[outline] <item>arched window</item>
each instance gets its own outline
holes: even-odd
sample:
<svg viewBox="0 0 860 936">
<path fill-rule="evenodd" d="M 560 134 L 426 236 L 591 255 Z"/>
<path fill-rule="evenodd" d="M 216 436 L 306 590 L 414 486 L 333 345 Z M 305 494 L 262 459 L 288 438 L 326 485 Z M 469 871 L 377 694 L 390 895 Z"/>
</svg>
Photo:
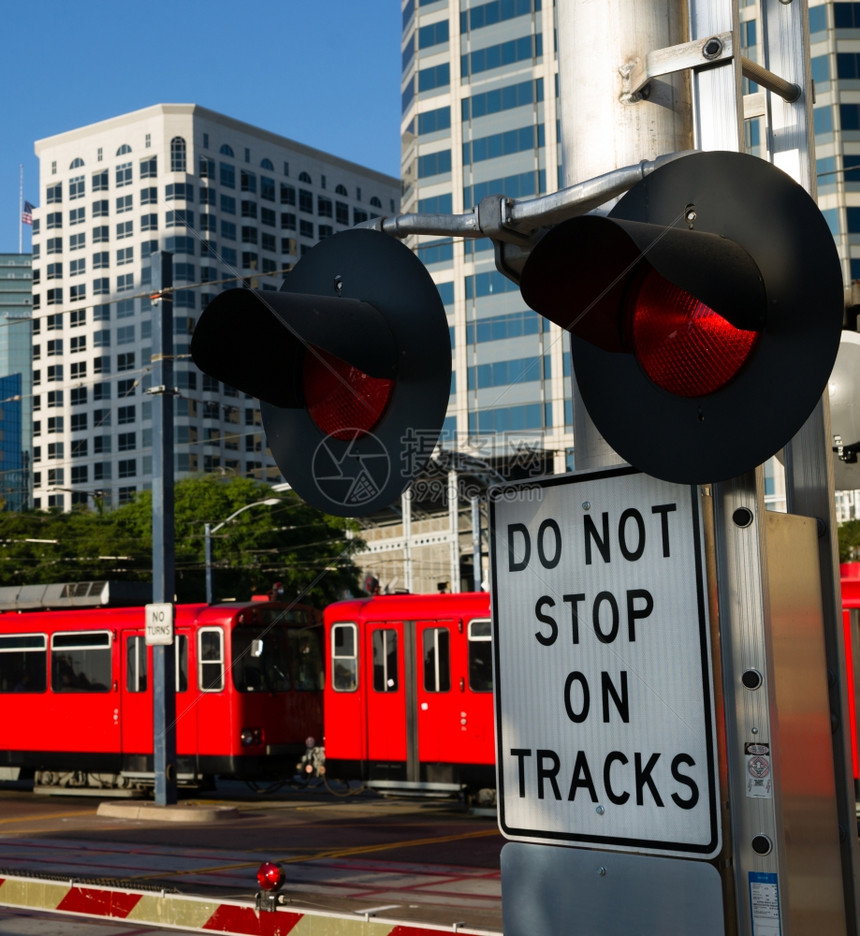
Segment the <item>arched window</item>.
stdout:
<svg viewBox="0 0 860 936">
<path fill-rule="evenodd" d="M 302 172 L 299 177 L 299 181 L 305 183 L 312 183 L 312 179 L 310 175 L 306 172 Z"/>
<path fill-rule="evenodd" d="M 335 190 L 336 194 L 343 196 L 348 196 L 348 192 L 345 186 L 341 184 L 338 184 Z"/>
<path fill-rule="evenodd" d="M 272 171 L 274 171 L 274 166 L 271 160 L 267 158 L 263 158 L 261 162 L 261 168 Z"/>
<path fill-rule="evenodd" d="M 230 157 L 234 157 L 234 153 L 232 148 L 227 144 L 223 144 L 220 148 L 219 153 L 226 156 Z"/>
<path fill-rule="evenodd" d="M 178 136 L 171 139 L 171 164 L 170 168 L 172 172 L 186 172 L 186 142 L 184 138 Z"/>
<path fill-rule="evenodd" d="M 131 147 L 127 144 L 123 144 L 116 152 L 116 156 L 122 156 L 131 153 L 132 151 Z"/>
<path fill-rule="evenodd" d="M 374 195 L 370 200 L 370 205 L 374 207 L 381 208 L 382 206 L 381 202 L 379 198 Z"/>
<path fill-rule="evenodd" d="M 85 166 L 84 161 L 80 157 L 76 157 L 69 166 L 70 170 L 76 169 Z"/>
</svg>

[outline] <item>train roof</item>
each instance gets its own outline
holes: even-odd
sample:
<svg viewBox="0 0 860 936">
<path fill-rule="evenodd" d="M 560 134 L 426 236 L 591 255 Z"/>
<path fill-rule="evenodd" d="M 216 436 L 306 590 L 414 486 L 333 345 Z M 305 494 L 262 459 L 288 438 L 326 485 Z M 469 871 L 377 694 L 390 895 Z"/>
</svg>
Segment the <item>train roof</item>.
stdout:
<svg viewBox="0 0 860 936">
<path fill-rule="evenodd" d="M 490 596 L 488 592 L 461 592 L 459 593 L 433 593 L 425 594 L 399 593 L 387 595 L 380 595 L 335 602 L 326 608 L 324 614 L 326 620 L 351 616 L 412 619 L 417 616 L 440 615 L 489 614 Z"/>
<path fill-rule="evenodd" d="M 41 584 L 0 587 L 0 611 L 10 611 L 110 607 L 148 604 L 152 599 L 152 587 L 150 583 L 105 580 L 88 582 Z"/>
</svg>

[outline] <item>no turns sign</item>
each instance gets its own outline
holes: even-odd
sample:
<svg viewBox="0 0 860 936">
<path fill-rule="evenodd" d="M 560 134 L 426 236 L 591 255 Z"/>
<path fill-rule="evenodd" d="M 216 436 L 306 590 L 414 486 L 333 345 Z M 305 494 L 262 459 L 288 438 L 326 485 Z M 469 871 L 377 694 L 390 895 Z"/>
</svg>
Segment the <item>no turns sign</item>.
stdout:
<svg viewBox="0 0 860 936">
<path fill-rule="evenodd" d="M 524 841 L 573 843 L 619 850 L 708 858 L 720 852 L 720 835 L 713 699 L 703 540 L 698 488 L 663 482 L 625 467 L 576 474 L 496 488 L 491 492 L 492 580 L 500 827 L 507 837 Z"/>
</svg>

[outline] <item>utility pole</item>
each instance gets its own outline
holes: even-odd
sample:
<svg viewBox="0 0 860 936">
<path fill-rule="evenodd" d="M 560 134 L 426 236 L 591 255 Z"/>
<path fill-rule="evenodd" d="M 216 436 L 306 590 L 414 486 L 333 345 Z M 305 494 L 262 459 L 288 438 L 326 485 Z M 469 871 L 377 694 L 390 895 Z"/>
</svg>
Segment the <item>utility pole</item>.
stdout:
<svg viewBox="0 0 860 936">
<path fill-rule="evenodd" d="M 671 153 L 692 149 L 692 115 L 689 77 L 682 73 L 654 82 L 646 101 L 627 101 L 622 96 L 622 69 L 631 70 L 647 50 L 671 47 L 687 40 L 686 0 L 602 0 L 598 4 L 575 1 L 557 4 L 558 28 L 561 137 L 565 186 L 572 186 L 608 172 Z M 573 395 L 576 469 L 620 463 L 619 457 L 598 434 L 582 402 L 573 377 Z"/>
<path fill-rule="evenodd" d="M 174 476 L 173 350 L 172 253 L 160 252 L 153 255 L 152 283 L 157 290 L 153 303 L 153 323 L 152 386 L 148 392 L 153 396 L 153 466 L 152 489 L 153 549 L 153 603 L 173 605 L 175 593 Z M 156 804 L 162 806 L 177 803 L 175 643 L 152 646 L 153 670 L 153 745 Z"/>
</svg>

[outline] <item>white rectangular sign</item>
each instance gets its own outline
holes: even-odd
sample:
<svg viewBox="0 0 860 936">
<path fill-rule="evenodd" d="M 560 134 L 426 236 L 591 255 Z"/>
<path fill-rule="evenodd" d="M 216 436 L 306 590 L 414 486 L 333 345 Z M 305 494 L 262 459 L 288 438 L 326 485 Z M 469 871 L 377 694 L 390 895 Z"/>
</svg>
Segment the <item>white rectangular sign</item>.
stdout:
<svg viewBox="0 0 860 936">
<path fill-rule="evenodd" d="M 667 483 L 622 466 L 498 488 L 491 492 L 493 634 L 496 674 L 496 732 L 500 828 L 508 838 L 540 842 L 565 842 L 626 851 L 709 858 L 721 850 L 714 713 L 704 552 L 698 488 Z"/>
<path fill-rule="evenodd" d="M 145 605 L 145 645 L 169 645 L 173 643 L 174 637 L 174 609 L 172 603 L 154 603 Z"/>
</svg>

